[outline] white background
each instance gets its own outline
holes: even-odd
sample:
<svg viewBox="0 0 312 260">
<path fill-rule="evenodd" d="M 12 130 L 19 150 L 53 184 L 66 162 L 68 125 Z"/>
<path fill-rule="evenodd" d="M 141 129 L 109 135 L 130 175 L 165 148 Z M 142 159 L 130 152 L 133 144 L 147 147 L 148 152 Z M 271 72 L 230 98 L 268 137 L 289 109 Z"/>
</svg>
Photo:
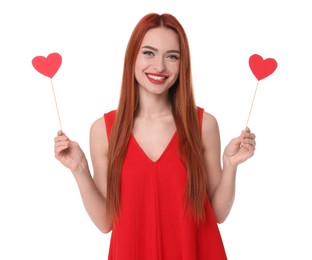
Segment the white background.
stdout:
<svg viewBox="0 0 312 260">
<path fill-rule="evenodd" d="M 248 57 L 256 52 L 264 58 L 276 58 L 279 67 L 272 75 L 260 81 L 249 125 L 257 136 L 257 149 L 254 157 L 239 167 L 236 198 L 233 208 L 227 220 L 220 227 L 229 260 L 312 259 L 311 244 L 312 220 L 311 205 L 312 192 L 311 185 L 311 70 L 312 50 L 311 29 L 312 19 L 309 1 L 246 1 L 201 1 L 161 0 L 67 1 L 13 0 L 0 2 L 0 76 L 1 150 L 0 161 L 0 259 L 7 260 L 91 259 L 98 260 L 107 258 L 110 234 L 101 234 L 90 220 L 83 206 L 77 186 L 70 172 L 54 158 L 53 139 L 59 127 L 50 80 L 33 69 L 31 61 L 35 56 L 58 52 L 63 56 L 63 64 L 53 79 L 64 131 L 74 140 L 78 141 L 89 159 L 89 129 L 92 122 L 117 106 L 125 48 L 132 30 L 141 17 L 149 12 L 172 13 L 179 19 L 188 34 L 192 57 L 194 85 L 197 104 L 215 116 L 219 123 L 223 147 L 244 128 L 257 81 L 248 67 Z"/>
</svg>

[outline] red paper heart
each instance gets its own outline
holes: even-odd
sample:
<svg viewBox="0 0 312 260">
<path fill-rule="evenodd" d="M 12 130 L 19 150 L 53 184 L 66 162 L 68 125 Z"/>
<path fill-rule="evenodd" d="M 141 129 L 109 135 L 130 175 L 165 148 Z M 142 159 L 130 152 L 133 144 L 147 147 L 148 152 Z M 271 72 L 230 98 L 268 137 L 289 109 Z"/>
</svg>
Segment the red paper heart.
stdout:
<svg viewBox="0 0 312 260">
<path fill-rule="evenodd" d="M 277 64 L 276 60 L 272 58 L 268 58 L 264 60 L 260 55 L 256 54 L 253 55 L 249 57 L 249 65 L 251 70 L 254 75 L 258 80 L 262 80 L 263 78 L 267 77 L 273 73 L 276 69 L 277 68 Z"/>
<path fill-rule="evenodd" d="M 32 63 L 33 67 L 40 73 L 48 77 L 52 78 L 56 73 L 60 67 L 62 62 L 62 58 L 60 54 L 56 53 L 51 53 L 47 57 L 39 56 L 35 56 L 37 57 L 33 58 Z"/>
</svg>

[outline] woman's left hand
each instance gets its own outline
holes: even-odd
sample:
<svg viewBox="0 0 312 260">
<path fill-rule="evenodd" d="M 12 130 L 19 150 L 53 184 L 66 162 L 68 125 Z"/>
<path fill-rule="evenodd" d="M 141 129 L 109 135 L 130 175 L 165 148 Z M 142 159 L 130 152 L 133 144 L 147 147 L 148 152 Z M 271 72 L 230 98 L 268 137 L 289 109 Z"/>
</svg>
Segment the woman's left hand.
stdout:
<svg viewBox="0 0 312 260">
<path fill-rule="evenodd" d="M 224 163 L 228 163 L 233 166 L 237 166 L 241 163 L 245 161 L 254 155 L 255 147 L 256 146 L 255 135 L 253 132 L 252 134 L 250 130 L 247 126 L 246 129 L 242 132 L 240 136 L 231 140 L 229 144 L 226 147 L 224 151 L 223 158 Z"/>
</svg>

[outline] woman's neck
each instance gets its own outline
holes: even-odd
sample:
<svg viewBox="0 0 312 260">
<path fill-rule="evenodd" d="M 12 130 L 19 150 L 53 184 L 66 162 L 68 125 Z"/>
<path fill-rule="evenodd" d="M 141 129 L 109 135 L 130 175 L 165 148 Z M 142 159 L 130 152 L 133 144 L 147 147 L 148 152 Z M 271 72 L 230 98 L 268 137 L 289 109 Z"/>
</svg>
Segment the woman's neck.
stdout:
<svg viewBox="0 0 312 260">
<path fill-rule="evenodd" d="M 160 95 L 150 94 L 145 95 L 140 95 L 139 108 L 137 114 L 137 116 L 141 117 L 154 118 L 171 115 L 172 114 L 171 109 L 171 104 L 169 99 L 168 92 Z"/>
</svg>

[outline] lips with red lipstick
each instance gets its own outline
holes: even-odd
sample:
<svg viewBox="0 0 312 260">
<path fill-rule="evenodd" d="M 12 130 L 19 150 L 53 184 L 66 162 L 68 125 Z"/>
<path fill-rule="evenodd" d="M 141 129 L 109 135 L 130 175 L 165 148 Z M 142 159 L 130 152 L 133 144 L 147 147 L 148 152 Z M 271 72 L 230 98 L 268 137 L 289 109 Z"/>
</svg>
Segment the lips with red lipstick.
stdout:
<svg viewBox="0 0 312 260">
<path fill-rule="evenodd" d="M 149 81 L 154 84 L 164 84 L 168 78 L 168 76 L 163 74 L 153 73 L 146 73 L 146 75 Z"/>
</svg>

